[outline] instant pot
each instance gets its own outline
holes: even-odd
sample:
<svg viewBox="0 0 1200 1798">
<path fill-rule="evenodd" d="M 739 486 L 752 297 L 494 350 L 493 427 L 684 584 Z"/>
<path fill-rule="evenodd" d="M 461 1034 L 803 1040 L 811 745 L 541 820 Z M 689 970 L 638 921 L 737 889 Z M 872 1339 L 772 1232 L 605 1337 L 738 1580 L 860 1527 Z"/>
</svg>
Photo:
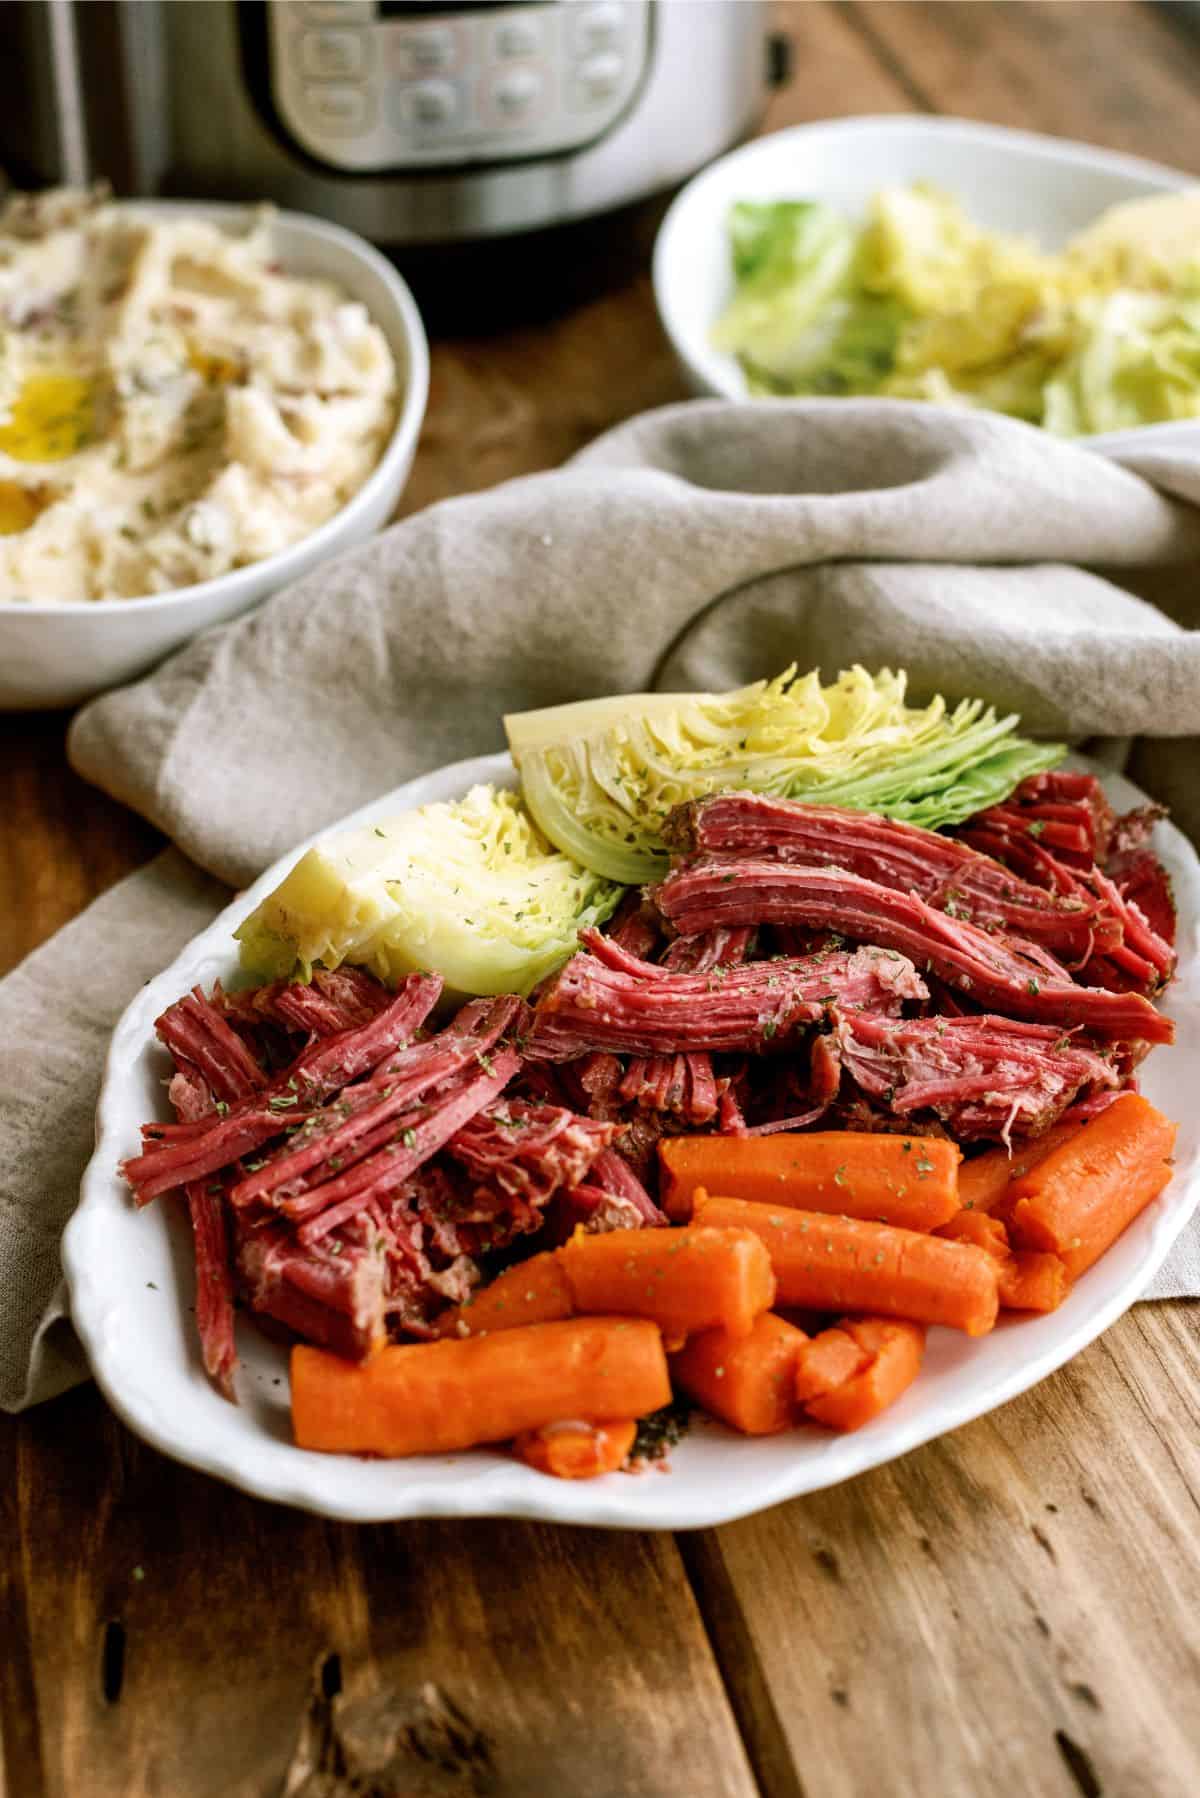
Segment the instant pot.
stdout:
<svg viewBox="0 0 1200 1798">
<path fill-rule="evenodd" d="M 771 84 L 784 76 L 780 43 L 767 32 L 767 7 L 752 0 L 547 0 L 531 4 L 400 4 L 393 0 L 44 0 L 39 6 L 0 4 L 0 160 L 16 181 L 109 178 L 120 192 L 259 198 L 329 217 L 398 252 L 409 274 L 415 252 L 541 235 L 603 216 L 626 218 L 631 205 L 668 191 L 754 128 Z"/>
</svg>

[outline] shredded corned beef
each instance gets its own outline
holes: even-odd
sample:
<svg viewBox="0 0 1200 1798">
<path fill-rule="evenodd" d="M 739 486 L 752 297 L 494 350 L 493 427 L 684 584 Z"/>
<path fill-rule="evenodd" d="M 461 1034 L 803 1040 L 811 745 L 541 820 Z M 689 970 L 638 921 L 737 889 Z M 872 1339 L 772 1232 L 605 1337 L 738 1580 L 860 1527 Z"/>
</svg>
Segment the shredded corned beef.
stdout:
<svg viewBox="0 0 1200 1798">
<path fill-rule="evenodd" d="M 664 917 L 680 932 L 692 933 L 726 924 L 779 923 L 829 927 L 856 940 L 899 951 L 986 1006 L 1006 1015 L 1070 1027 L 1082 1026 L 1100 1037 L 1171 1042 L 1173 1027 L 1142 995 L 1082 987 L 1051 957 L 1032 943 L 1020 943 L 934 909 L 911 893 L 899 892 L 835 868 L 813 868 L 763 860 L 729 862 L 718 860 L 684 864 L 655 889 L 655 900 Z"/>
<path fill-rule="evenodd" d="M 899 1117 L 927 1110 L 945 1121 L 963 1141 L 984 1136 L 1008 1140 L 1012 1133 L 1036 1135 L 1053 1121 L 1085 1089 L 1115 1087 L 1118 1078 L 1110 1062 L 1051 1027 L 992 1016 L 892 1020 L 851 1013 L 838 1021 L 837 1032 L 842 1066 L 866 1095 L 882 1101 Z"/>
<path fill-rule="evenodd" d="M 1064 959 L 1085 953 L 1091 937 L 1090 920 L 1098 908 L 1096 900 L 1076 893 L 1061 897 L 1015 877 L 1010 869 L 954 838 L 889 818 L 748 793 L 725 793 L 679 807 L 666 822 L 669 840 L 679 849 L 711 859 L 772 859 L 808 866 L 841 868 L 878 884 L 915 895 L 936 910 L 1039 943 Z"/>
<path fill-rule="evenodd" d="M 1174 914 L 1165 873 L 1146 843 L 1157 812 L 1115 817 L 1091 776 L 1044 775 L 946 837 L 872 816 L 741 794 L 717 795 L 674 813 L 668 831 L 683 857 L 659 887 L 628 896 L 606 932 L 582 932 L 579 949 L 528 1003 L 512 995 L 471 1000 L 431 1028 L 441 978 L 415 973 L 392 992 L 360 968 L 316 969 L 309 984 L 281 981 L 236 993 L 191 991 L 164 1012 L 155 1028 L 175 1063 L 168 1091 L 177 1122 L 145 1125 L 142 1149 L 122 1166 L 139 1205 L 175 1190 L 186 1201 L 195 1246 L 198 1326 L 206 1371 L 233 1397 L 235 1295 L 262 1317 L 348 1358 L 364 1358 L 389 1337 L 426 1338 L 444 1307 L 462 1302 L 497 1263 L 586 1231 L 656 1227 L 666 1221 L 656 1204 L 659 1141 L 679 1133 L 759 1134 L 841 1127 L 951 1137 L 963 1142 L 1037 1136 L 1059 1117 L 1089 1118 L 1127 1088 L 1152 1043 L 1171 1040 L 1170 1024 L 1148 1001 L 1173 973 Z"/>
<path fill-rule="evenodd" d="M 502 1193 L 544 1204 L 561 1186 L 575 1186 L 586 1179 L 593 1164 L 618 1134 L 618 1126 L 581 1117 L 564 1108 L 517 1099 L 506 1099 L 478 1114 L 449 1140 L 447 1150 L 479 1182 L 495 1185 Z"/>
<path fill-rule="evenodd" d="M 981 811 L 960 828 L 959 837 L 1027 881 L 1063 899 L 1076 899 L 1092 906 L 1092 930 L 1083 954 L 1071 959 L 1071 968 L 1084 985 L 1151 996 L 1169 981 L 1174 971 L 1174 907 L 1165 870 L 1144 845 L 1162 810 L 1147 806 L 1118 819 L 1095 778 L 1085 774 L 1046 774 L 1024 781 L 1003 804 Z"/>
<path fill-rule="evenodd" d="M 828 951 L 804 959 L 751 963 L 699 973 L 671 973 L 629 955 L 592 930 L 580 934 L 586 949 L 574 956 L 540 994 L 526 1050 L 534 1059 L 569 1060 L 597 1048 L 640 1055 L 697 1051 L 784 1051 L 834 1003 L 883 1011 L 898 1011 L 902 1000 L 925 998 L 925 988 L 909 961 L 886 950 Z"/>
</svg>

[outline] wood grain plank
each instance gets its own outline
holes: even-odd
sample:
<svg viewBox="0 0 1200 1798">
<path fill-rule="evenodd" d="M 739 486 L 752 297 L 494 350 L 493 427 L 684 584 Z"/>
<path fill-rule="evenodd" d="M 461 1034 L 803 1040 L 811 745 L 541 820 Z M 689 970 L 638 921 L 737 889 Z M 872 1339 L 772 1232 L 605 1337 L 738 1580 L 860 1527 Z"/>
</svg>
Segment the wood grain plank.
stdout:
<svg viewBox="0 0 1200 1798">
<path fill-rule="evenodd" d="M 762 124 L 763 131 L 775 131 L 793 125 L 834 117 L 908 111 L 922 104 L 913 87 L 909 70 L 860 30 L 850 10 L 824 0 L 776 0 L 771 9 L 771 28 L 790 39 L 793 66 L 790 82 L 773 95 Z"/>
<path fill-rule="evenodd" d="M 16 1528 L 26 1545 L 24 1592 L 36 1706 L 6 1650 L 0 1693 L 6 1727 L 25 1703 L 31 1727 L 13 1736 L 14 1759 L 29 1774 L 21 1798 L 131 1798 L 153 1793 L 178 1798 L 346 1798 L 365 1789 L 425 1796 L 500 1792 L 507 1798 L 667 1798 L 684 1790 L 720 1798 L 755 1798 L 757 1790 L 672 1538 L 560 1529 L 519 1523 L 438 1523 L 353 1529 L 255 1501 L 168 1461 L 130 1436 L 91 1390 L 82 1390 L 7 1425 L 17 1444 Z M 333 1766 L 343 1766 L 345 1784 L 321 1783 Z"/>
<path fill-rule="evenodd" d="M 0 827 L 0 975 L 80 911 L 91 899 L 155 853 L 163 840 L 148 824 L 77 777 L 67 766 L 63 748 L 67 717 L 58 713 L 0 715 L 0 791 L 4 801 Z"/>
<path fill-rule="evenodd" d="M 1070 0 L 994 0 L 989 5 L 949 0 L 930 6 L 907 0 L 866 0 L 843 8 L 846 20 L 927 106 L 944 113 L 999 122 L 1093 142 L 1192 170 L 1200 170 L 1200 36 L 1164 8 L 1129 0 L 1091 4 Z"/>
<path fill-rule="evenodd" d="M 696 1589 L 753 1753 L 765 1705 L 800 1771 L 818 1767 L 821 1798 L 885 1789 L 891 1798 L 925 1798 L 931 1789 L 983 1798 L 1026 1792 L 1076 1798 L 1079 1792 L 1181 1798 L 1200 1789 L 1200 1709 L 1180 1696 L 1200 1690 L 1200 1563 L 1198 1559 L 1200 1308 L 1167 1305 L 1137 1309 L 1054 1378 L 992 1415 L 851 1484 L 697 1538 L 686 1550 Z"/>
</svg>

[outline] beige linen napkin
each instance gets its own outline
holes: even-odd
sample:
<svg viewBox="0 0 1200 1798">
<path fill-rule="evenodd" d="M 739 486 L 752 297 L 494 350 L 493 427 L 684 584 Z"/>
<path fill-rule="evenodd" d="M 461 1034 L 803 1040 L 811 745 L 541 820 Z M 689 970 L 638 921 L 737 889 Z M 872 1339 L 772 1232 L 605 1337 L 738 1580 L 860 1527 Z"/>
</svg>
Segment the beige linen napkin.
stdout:
<svg viewBox="0 0 1200 1798">
<path fill-rule="evenodd" d="M 753 405 L 696 402 L 643 416 L 599 439 L 564 469 L 435 506 L 279 594 L 254 615 L 204 635 L 141 683 L 91 703 L 74 722 L 69 749 L 78 770 L 161 826 L 202 870 L 240 886 L 304 835 L 378 793 L 441 762 L 501 746 L 501 712 L 619 690 L 729 686 L 796 662 L 832 673 L 852 661 L 907 667 L 914 694 L 981 695 L 1019 711 L 1034 732 L 1138 738 L 1132 772 L 1169 797 L 1183 823 L 1200 835 L 1195 735 L 1200 734 L 1200 614 L 1193 577 L 1200 560 L 1200 447 L 1123 466 L 1004 419 L 892 402 L 820 401 Z M 0 985 L 0 1264 L 8 1273 L 0 1306 L 0 1402 L 12 1408 L 59 1390 L 73 1375 L 63 1356 L 65 1297 L 54 1290 L 56 1233 L 72 1206 L 107 1033 L 126 999 L 211 915 L 222 895 L 173 852 L 105 897 Z M 1193 1237 L 1152 1292 L 1200 1294 L 1200 1237 Z M 1152 588 L 1166 611 L 1121 590 L 1125 583 Z"/>
</svg>

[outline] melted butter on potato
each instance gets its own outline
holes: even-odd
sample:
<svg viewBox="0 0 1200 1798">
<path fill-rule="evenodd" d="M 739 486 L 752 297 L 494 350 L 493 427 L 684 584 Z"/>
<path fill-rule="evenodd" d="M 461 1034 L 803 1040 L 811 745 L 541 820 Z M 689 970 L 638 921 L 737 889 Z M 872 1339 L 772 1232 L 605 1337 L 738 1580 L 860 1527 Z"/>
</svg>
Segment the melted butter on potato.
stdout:
<svg viewBox="0 0 1200 1798">
<path fill-rule="evenodd" d="M 38 372 L 30 374 L 20 386 L 7 418 L 0 422 L 0 453 L 22 462 L 39 463 L 62 461 L 78 453 L 90 440 L 94 427 L 94 394 L 91 380 L 68 372 Z"/>
<path fill-rule="evenodd" d="M 37 491 L 26 488 L 16 481 L 0 480 L 0 536 L 17 534 L 29 528 L 37 518 L 47 502 Z"/>
</svg>

